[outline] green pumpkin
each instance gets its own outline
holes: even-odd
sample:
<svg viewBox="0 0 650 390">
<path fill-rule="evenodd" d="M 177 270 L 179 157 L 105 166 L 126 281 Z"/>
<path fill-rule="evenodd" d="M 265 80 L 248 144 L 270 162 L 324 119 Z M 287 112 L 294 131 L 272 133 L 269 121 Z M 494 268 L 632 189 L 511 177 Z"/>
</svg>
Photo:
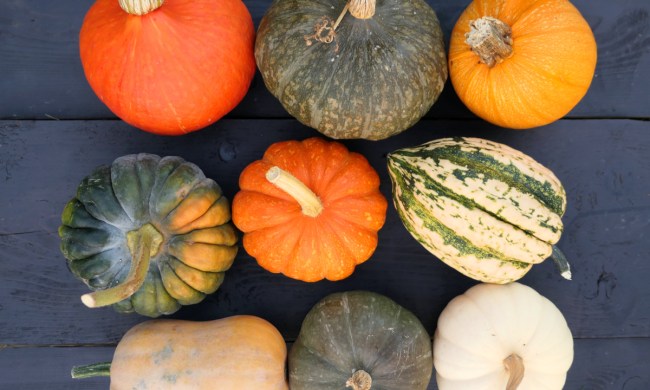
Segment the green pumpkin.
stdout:
<svg viewBox="0 0 650 390">
<path fill-rule="evenodd" d="M 134 312 L 152 317 L 175 312 L 182 306 L 197 303 L 220 286 L 237 253 L 237 235 L 230 222 L 230 206 L 217 183 L 206 177 L 197 166 L 178 157 L 163 157 L 147 154 L 121 156 L 109 166 L 101 166 L 84 179 L 78 187 L 76 196 L 65 207 L 59 232 L 62 252 L 72 273 L 96 292 L 81 297 L 85 304 L 91 307 L 111 305 L 119 312 Z"/>
<path fill-rule="evenodd" d="M 426 389 L 430 381 L 433 365 L 431 339 L 419 320 L 413 314 L 390 299 L 379 294 L 363 291 L 354 291 L 333 294 L 323 299 L 312 308 L 304 320 L 299 335 L 289 353 L 289 369 L 290 389 L 295 390 L 331 390 L 351 388 L 355 390 L 407 389 L 411 390 Z"/>
<path fill-rule="evenodd" d="M 275 0 L 260 22 L 255 45 L 256 61 L 267 87 L 289 113 L 303 123 L 330 137 L 340 139 L 360 138 L 376 140 L 386 138 L 410 127 L 427 113 L 440 94 L 447 77 L 447 64 L 442 32 L 436 14 L 424 0 L 350 0 L 348 14 L 345 0 Z M 343 12 L 343 17 L 334 30 L 335 22 Z"/>
</svg>

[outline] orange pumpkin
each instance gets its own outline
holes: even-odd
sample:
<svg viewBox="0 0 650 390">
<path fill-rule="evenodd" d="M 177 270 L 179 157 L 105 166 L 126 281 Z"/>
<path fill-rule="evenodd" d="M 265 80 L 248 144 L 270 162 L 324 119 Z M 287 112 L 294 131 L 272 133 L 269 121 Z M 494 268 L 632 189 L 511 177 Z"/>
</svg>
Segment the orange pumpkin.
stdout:
<svg viewBox="0 0 650 390">
<path fill-rule="evenodd" d="M 384 225 L 387 206 L 386 198 L 379 192 L 379 177 L 363 155 L 351 152 L 341 143 L 329 142 L 319 138 L 312 138 L 302 141 L 288 141 L 276 143 L 269 147 L 262 158 L 246 167 L 239 179 L 241 191 L 236 194 L 232 203 L 233 221 L 238 228 L 244 232 L 243 247 L 264 269 L 303 281 L 312 282 L 324 279 L 339 280 L 350 276 L 357 265 L 367 260 L 373 254 L 378 242 L 377 232 Z"/>
<path fill-rule="evenodd" d="M 577 9 L 568 0 L 475 0 L 462 13 L 453 30 L 450 42 L 449 59 L 450 78 L 458 96 L 469 109 L 481 118 L 503 127 L 523 129 L 545 125 L 565 116 L 586 94 L 594 74 L 597 56 L 596 42 L 589 26 Z"/>
<path fill-rule="evenodd" d="M 230 111 L 242 100 L 248 89 L 256 68 L 253 53 L 255 33 L 251 15 L 241 0 L 97 0 L 87 13 L 80 34 L 80 54 L 86 78 L 94 91 L 113 113 L 131 125 L 150 132 L 168 135 L 177 135 L 200 129 L 214 122 Z"/>
</svg>

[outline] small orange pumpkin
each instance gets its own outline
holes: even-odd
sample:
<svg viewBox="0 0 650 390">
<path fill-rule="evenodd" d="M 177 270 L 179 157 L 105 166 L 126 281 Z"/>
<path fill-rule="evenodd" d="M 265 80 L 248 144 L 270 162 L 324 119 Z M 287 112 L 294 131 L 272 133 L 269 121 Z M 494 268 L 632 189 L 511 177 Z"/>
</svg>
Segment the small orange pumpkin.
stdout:
<svg viewBox="0 0 650 390">
<path fill-rule="evenodd" d="M 373 254 L 378 242 L 377 232 L 384 225 L 387 206 L 386 198 L 379 192 L 379 177 L 363 155 L 351 152 L 341 143 L 329 142 L 319 138 L 312 138 L 302 141 L 288 141 L 276 143 L 269 147 L 261 160 L 255 161 L 245 168 L 239 179 L 241 191 L 236 194 L 232 204 L 233 222 L 244 233 L 243 244 L 245 249 L 264 269 L 296 279 L 309 282 L 327 279 L 332 281 L 347 278 L 354 270 L 355 266 L 367 260 Z"/>
<path fill-rule="evenodd" d="M 483 119 L 503 127 L 523 129 L 545 125 L 565 116 L 586 94 L 594 74 L 597 56 L 596 43 L 591 29 L 578 10 L 568 0 L 474 0 L 461 15 L 452 32 L 449 53 L 450 78 L 457 95 L 470 110 Z"/>
</svg>

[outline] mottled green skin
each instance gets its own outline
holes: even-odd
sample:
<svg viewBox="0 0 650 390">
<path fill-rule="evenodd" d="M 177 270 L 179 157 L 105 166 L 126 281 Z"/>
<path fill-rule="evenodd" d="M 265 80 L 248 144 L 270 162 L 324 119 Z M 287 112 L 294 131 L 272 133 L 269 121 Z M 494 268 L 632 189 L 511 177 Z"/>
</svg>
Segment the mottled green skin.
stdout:
<svg viewBox="0 0 650 390">
<path fill-rule="evenodd" d="M 440 94 L 447 77 L 447 62 L 441 29 L 435 12 L 422 0 L 377 0 L 375 15 L 369 19 L 358 19 L 347 13 L 337 28 L 335 41 L 328 43 L 313 41 L 309 45 L 304 37 L 314 34 L 315 25 L 324 18 L 335 21 L 347 3 L 343 0 L 274 0 L 261 22 L 258 30 L 255 48 L 256 61 L 267 87 L 280 101 L 288 112 L 304 124 L 314 128 L 330 137 L 338 139 L 360 138 L 376 140 L 383 139 L 409 128 L 429 110 Z"/>
<path fill-rule="evenodd" d="M 291 348 L 289 356 L 289 377 L 291 390 L 333 390 L 346 388 L 346 382 L 356 370 L 365 370 L 372 378 L 372 390 L 407 389 L 412 390 L 427 389 L 432 372 L 432 347 L 430 337 L 420 322 L 413 314 L 385 296 L 366 291 L 354 291 L 329 295 L 314 306 L 304 320 L 298 338 Z"/>
<path fill-rule="evenodd" d="M 460 256 L 474 255 L 479 259 L 500 258 L 511 263 L 519 268 L 526 268 L 530 266 L 528 263 L 521 262 L 511 258 L 506 258 L 497 252 L 488 249 L 475 246 L 470 240 L 457 234 L 458 233 L 446 226 L 434 217 L 432 211 L 427 209 L 421 204 L 417 202 L 414 195 L 419 192 L 415 187 L 411 178 L 402 175 L 395 169 L 395 165 L 402 165 L 401 160 L 395 159 L 389 162 L 389 171 L 393 184 L 393 196 L 395 202 L 399 202 L 404 205 L 406 209 L 418 215 L 425 223 L 424 228 L 438 232 L 444 239 L 445 245 L 450 245 L 458 249 Z M 474 207 L 475 203 L 468 199 L 463 199 L 452 192 L 439 185 L 434 182 L 427 183 L 427 189 L 439 196 L 449 197 Z M 423 239 L 417 229 L 406 227 L 418 242 L 426 244 L 426 240 Z M 416 175 L 422 175 L 415 166 L 403 167 L 412 171 Z M 401 208 L 396 207 L 402 221 L 408 221 Z M 409 190 L 403 191 L 400 197 L 395 190 L 396 185 Z"/>
<path fill-rule="evenodd" d="M 529 269 L 531 264 L 507 257 L 496 251 L 474 245 L 471 238 L 471 233 L 466 232 L 462 235 L 447 226 L 436 218 L 436 210 L 429 210 L 415 198 L 423 195 L 414 182 L 415 178 L 423 180 L 426 191 L 426 196 L 451 198 L 471 209 L 480 210 L 506 223 L 513 224 L 499 213 L 491 213 L 472 200 L 454 192 L 429 177 L 428 173 L 416 165 L 405 162 L 402 158 L 413 157 L 422 160 L 432 160 L 438 165 L 441 160 L 448 160 L 459 166 L 467 167 L 467 170 L 454 170 L 448 173 L 461 181 L 470 178 L 475 179 L 479 178 L 497 180 L 523 193 L 531 195 L 552 212 L 562 216 L 566 207 L 566 197 L 562 187 L 559 192 L 555 190 L 548 180 L 541 181 L 525 174 L 512 164 L 505 164 L 486 154 L 462 138 L 453 138 L 454 144 L 441 146 L 430 149 L 424 147 L 437 142 L 436 141 L 417 147 L 398 150 L 389 154 L 387 158 L 389 175 L 393 186 L 393 200 L 402 221 L 412 236 L 426 247 L 429 245 L 417 228 L 410 225 L 406 212 L 416 214 L 424 223 L 424 229 L 436 232 L 442 237 L 445 245 L 451 246 L 458 250 L 460 259 L 469 255 L 474 256 L 478 259 L 499 259 L 518 269 Z M 555 232 L 557 228 L 542 223 L 542 226 Z M 462 265 L 462 260 L 458 266 L 468 273 L 473 272 Z M 468 231 L 474 231 L 473 227 L 469 224 Z M 402 188 L 401 194 L 396 190 Z M 461 214 L 457 218 L 464 218 Z M 530 236 L 531 232 L 525 231 Z"/>
<path fill-rule="evenodd" d="M 451 172 L 461 180 L 468 178 L 477 178 L 479 173 L 485 174 L 485 179 L 492 178 L 508 184 L 508 186 L 516 188 L 522 192 L 530 194 L 542 202 L 552 211 L 560 216 L 564 214 L 566 203 L 565 194 L 556 192 L 548 181 L 541 182 L 523 173 L 513 165 L 508 165 L 496 160 L 491 156 L 482 153 L 478 149 L 471 152 L 462 150 L 464 143 L 463 138 L 456 138 L 458 145 L 441 147 L 430 150 L 420 150 L 416 151 L 400 150 L 393 153 L 393 157 L 404 156 L 413 156 L 424 159 L 431 159 L 437 162 L 443 159 L 448 160 L 459 165 L 466 166 L 469 170 Z"/>
<path fill-rule="evenodd" d="M 78 188 L 76 196 L 64 208 L 59 234 L 61 241 L 60 249 L 67 260 L 70 271 L 93 290 L 102 290 L 119 284 L 127 277 L 132 261 L 132 255 L 127 242 L 127 233 L 138 229 L 149 222 L 163 235 L 164 241 L 156 255 L 152 257 L 148 273 L 142 287 L 130 297 L 113 305 L 118 312 L 136 312 L 144 316 L 154 317 L 175 312 L 183 305 L 195 304 L 218 288 L 237 251 L 235 231 L 229 223 L 221 225 L 229 238 L 222 243 L 232 257 L 219 272 L 207 272 L 192 268 L 183 263 L 183 259 L 169 253 L 180 243 L 191 244 L 187 234 L 175 234 L 170 230 L 167 216 L 191 194 L 198 195 L 210 192 L 222 201 L 221 190 L 216 182 L 206 178 L 198 167 L 178 157 L 160 157 L 148 154 L 127 155 L 116 159 L 111 166 L 102 166 L 83 179 Z M 194 275 L 195 279 L 184 281 L 175 273 L 182 269 L 184 275 Z"/>
</svg>

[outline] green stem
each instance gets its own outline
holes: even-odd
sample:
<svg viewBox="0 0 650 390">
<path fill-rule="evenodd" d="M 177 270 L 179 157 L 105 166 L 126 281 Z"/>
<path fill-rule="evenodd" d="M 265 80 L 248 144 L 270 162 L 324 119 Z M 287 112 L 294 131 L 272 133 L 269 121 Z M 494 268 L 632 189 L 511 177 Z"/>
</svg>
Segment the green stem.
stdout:
<svg viewBox="0 0 650 390">
<path fill-rule="evenodd" d="M 129 273 L 123 282 L 111 288 L 96 291 L 86 294 L 81 297 L 82 302 L 88 307 L 93 308 L 110 305 L 121 301 L 133 295 L 143 284 L 149 269 L 149 265 L 151 257 L 156 255 L 163 240 L 162 235 L 150 224 L 146 224 L 139 229 L 132 231 L 127 234 L 127 241 L 131 250 L 132 257 L 131 267 Z"/>
<path fill-rule="evenodd" d="M 555 264 L 557 269 L 560 271 L 562 277 L 570 281 L 572 276 L 568 261 L 563 253 L 556 246 L 552 246 L 552 252 L 551 257 Z"/>
<path fill-rule="evenodd" d="M 110 372 L 111 362 L 105 362 L 101 363 L 97 363 L 88 365 L 78 366 L 74 366 L 71 371 L 71 377 L 75 379 L 80 379 L 93 377 L 104 376 L 110 376 Z"/>
</svg>

